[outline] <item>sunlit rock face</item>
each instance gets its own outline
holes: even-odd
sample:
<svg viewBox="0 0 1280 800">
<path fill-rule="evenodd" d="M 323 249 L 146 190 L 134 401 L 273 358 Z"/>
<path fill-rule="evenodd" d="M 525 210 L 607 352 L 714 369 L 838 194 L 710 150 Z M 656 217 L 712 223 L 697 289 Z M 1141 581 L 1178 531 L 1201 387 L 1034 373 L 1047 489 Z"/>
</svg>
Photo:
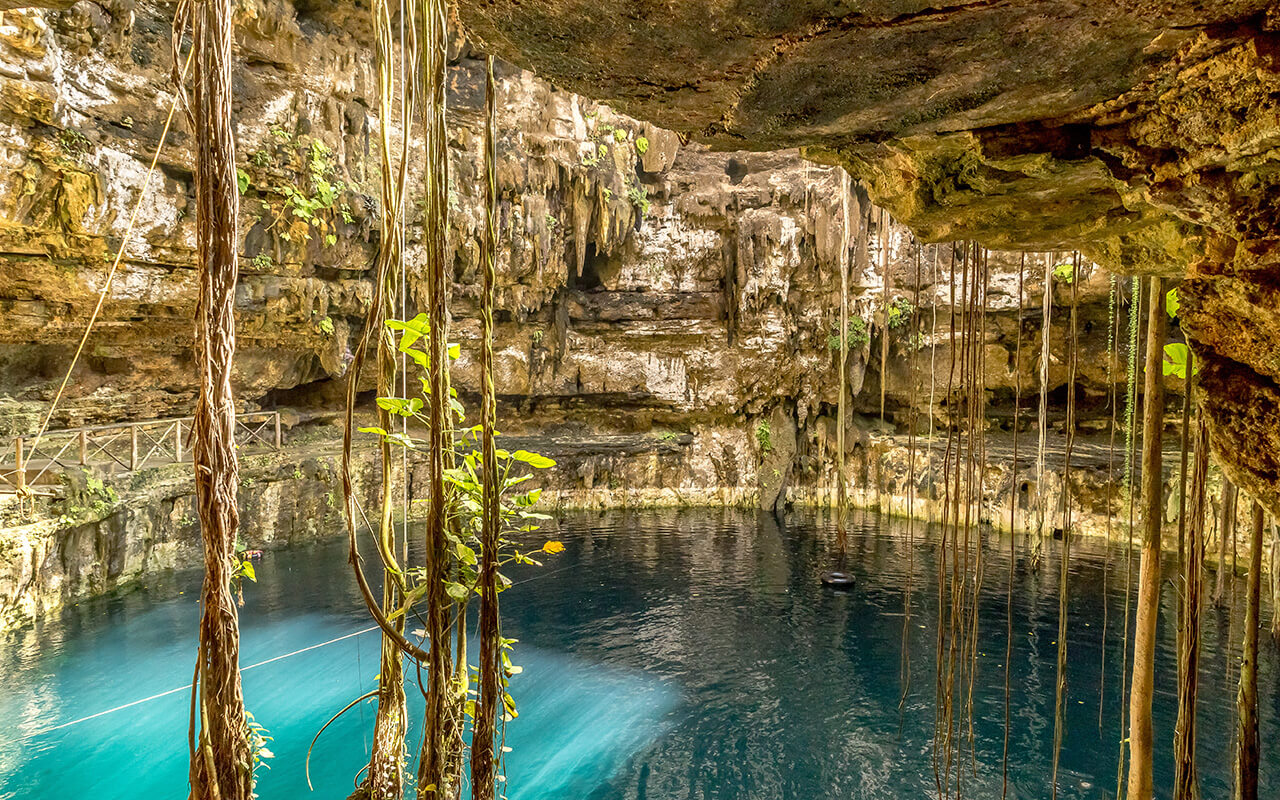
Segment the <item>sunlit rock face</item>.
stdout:
<svg viewBox="0 0 1280 800">
<path fill-rule="evenodd" d="M 963 262 L 950 244 L 926 244 L 871 203 L 866 186 L 890 209 L 939 242 L 966 235 L 1003 207 L 1002 245 L 1068 248 L 1082 224 L 1136 231 L 1122 247 L 1159 249 L 1177 261 L 1204 250 L 1196 224 L 1149 205 L 1105 215 L 1128 190 L 1103 159 L 1081 152 L 1078 127 L 1039 126 L 1036 140 L 1055 155 L 1018 155 L 1019 136 L 924 125 L 917 139 L 829 137 L 771 121 L 778 134 L 734 134 L 711 80 L 699 78 L 695 48 L 682 45 L 660 66 L 705 88 L 650 91 L 652 106 L 631 105 L 668 128 L 633 118 L 504 63 L 498 66 L 500 226 L 496 352 L 501 428 L 560 461 L 548 488 L 579 504 L 765 502 L 802 488 L 834 486 L 840 264 L 850 262 L 850 315 L 865 327 L 851 342 L 848 375 L 852 405 L 846 439 L 851 463 L 865 454 L 884 385 L 888 425 L 944 414 L 952 303 L 964 304 Z M 144 197 L 122 263 L 53 425 L 57 427 L 187 415 L 193 406 L 194 214 L 190 129 L 180 110 L 145 195 L 141 189 L 171 106 L 170 5 L 82 1 L 3 13 L 0 34 L 0 434 L 31 433 L 49 407 L 140 196 Z M 381 231 L 378 124 L 367 9 L 349 3 L 255 0 L 238 4 L 235 116 L 242 189 L 235 387 L 242 408 L 280 407 L 331 414 L 342 407 L 348 366 L 372 296 L 371 272 Z M 189 470 L 179 465 L 160 494 L 121 485 L 126 505 L 95 527 L 26 529 L 0 561 L 0 588 L 37 587 L 21 603 L 0 592 L 0 607 L 49 608 L 159 568 L 194 563 L 199 551 L 189 512 Z M 453 378 L 473 408 L 477 379 L 483 63 L 460 37 L 452 46 L 449 78 L 451 339 L 463 345 Z M 1007 425 L 1019 389 L 1025 421 L 1037 381 L 1044 275 L 1066 256 L 1029 255 L 1019 304 L 1020 254 L 993 252 L 984 370 L 994 428 Z M 332 469 L 294 471 L 295 453 L 287 466 L 245 464 L 244 534 L 255 547 L 300 541 L 338 526 Z M 1123 373 L 1108 353 L 1109 276 L 1096 271 L 1079 284 L 1080 416 L 1095 424 L 1106 417 L 1108 389 Z M 1047 383 L 1057 424 L 1068 378 L 1065 309 L 1073 294 L 1060 279 L 1049 287 L 1055 302 Z M 420 209 L 408 210 L 408 315 L 423 301 Z M 736 10 L 707 8 L 698 33 L 748 31 L 758 17 L 731 20 Z M 919 306 L 925 334 L 886 322 L 885 300 Z M 1246 320 L 1267 302 L 1245 277 L 1229 300 Z M 1219 346 L 1242 360 L 1261 356 L 1267 340 L 1224 337 Z M 838 168 L 805 160 L 785 142 L 861 170 L 862 183 L 850 186 Z M 1044 206 L 1026 202 L 1026 190 L 1063 199 L 1053 236 Z M 621 23 L 560 50 L 624 42 Z M 629 103 L 643 85 L 619 81 L 612 96 Z M 411 142 L 411 186 L 421 180 L 420 142 Z M 867 258 L 857 259 L 859 219 L 868 227 Z M 619 43 L 609 69 L 637 63 Z M 305 450 L 332 448 L 332 438 L 298 444 Z M 907 12 L 886 5 L 865 12 L 891 17 Z M 614 11 L 602 7 L 583 14 L 598 23 Z M 912 20 L 882 25 L 886 36 Z"/>
<path fill-rule="evenodd" d="M 875 332 L 887 269 L 894 297 L 949 304 L 949 247 L 923 247 L 903 226 L 882 219 L 857 186 L 846 209 L 841 171 L 804 161 L 796 151 L 719 153 L 555 87 L 520 69 L 500 65 L 499 152 L 500 217 L 497 356 L 500 391 L 531 425 L 577 419 L 585 430 L 645 431 L 654 424 L 732 429 L 746 451 L 751 419 L 782 405 L 810 435 L 835 404 L 839 264 L 855 260 L 858 219 L 869 221 L 868 261 L 853 266 L 851 310 Z M 82 1 L 65 10 L 34 9 L 6 12 L 0 31 L 0 160 L 0 341 L 4 346 L 0 431 L 24 432 L 45 412 L 125 233 L 130 244 L 54 426 L 189 414 L 196 389 L 192 352 L 194 210 L 189 127 L 180 111 L 145 194 L 140 191 L 170 108 L 170 8 L 155 5 L 101 6 Z M 339 407 L 347 368 L 372 295 L 370 276 L 381 228 L 375 77 L 368 47 L 367 10 L 347 4 L 262 2 L 239 6 L 235 112 L 242 196 L 236 387 L 242 404 Z M 482 63 L 461 38 L 453 44 L 449 88 L 451 194 L 449 241 L 456 337 L 464 346 L 455 377 L 464 390 L 479 386 L 475 356 L 481 202 Z M 1017 257 L 996 257 L 996 293 L 1004 298 L 991 386 L 1009 394 L 1018 303 L 1010 299 Z M 422 301 L 420 210 L 408 211 L 408 314 Z M 889 413 L 911 405 L 929 409 L 904 374 L 889 376 Z M 857 395 L 868 363 L 877 388 L 879 365 L 868 342 L 854 343 L 850 381 Z M 411 182 L 421 174 L 420 142 L 410 143 Z M 753 454 L 743 452 L 732 473 L 753 476 Z M 1106 312 L 1104 293 L 1087 295 L 1094 317 Z M 1066 381 L 1062 358 L 1054 359 L 1051 389 Z M 1095 370 L 1089 391 L 1102 394 L 1108 376 Z M 892 367 L 907 343 L 894 340 Z M 1033 355 L 1020 368 L 1029 385 Z M 144 198 L 131 232 L 131 211 Z"/>
<path fill-rule="evenodd" d="M 845 165 L 868 185 L 873 198 L 927 240 L 975 238 L 995 248 L 1080 249 L 1113 271 L 1190 278 L 1184 303 L 1188 332 L 1207 369 L 1205 408 L 1218 434 L 1214 443 L 1235 477 L 1280 512 L 1280 472 L 1262 451 L 1280 436 L 1280 413 L 1274 404 L 1280 331 L 1274 324 L 1277 177 L 1275 148 L 1280 134 L 1280 66 L 1277 62 L 1276 9 L 1270 0 L 1020 0 L 941 3 L 918 0 L 843 3 L 687 2 L 593 6 L 559 0 L 462 2 L 462 20 L 497 54 L 567 87 L 717 146 L 739 148 L 803 147 L 815 159 Z M 1257 409 L 1243 422 L 1237 404 Z"/>
</svg>

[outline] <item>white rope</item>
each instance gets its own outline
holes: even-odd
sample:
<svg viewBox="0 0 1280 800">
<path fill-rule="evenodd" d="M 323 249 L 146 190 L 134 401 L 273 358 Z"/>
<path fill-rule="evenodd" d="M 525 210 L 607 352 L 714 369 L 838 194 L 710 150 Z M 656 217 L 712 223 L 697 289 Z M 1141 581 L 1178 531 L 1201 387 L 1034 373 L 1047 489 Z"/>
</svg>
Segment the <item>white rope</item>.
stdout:
<svg viewBox="0 0 1280 800">
<path fill-rule="evenodd" d="M 114 707 L 100 712 L 54 726 L 19 738 L 19 742 L 78 724 L 170 695 L 191 690 L 192 684 L 185 685 Z M 375 625 L 357 631 L 265 660 L 242 668 L 240 673 L 259 667 L 274 663 L 290 657 L 377 630 Z"/>
<path fill-rule="evenodd" d="M 111 708 L 80 718 L 19 737 L 18 742 L 24 741 L 148 702 L 181 692 L 191 691 L 192 684 L 182 686 Z M 294 656 L 378 630 L 378 626 L 374 625 L 329 640 L 267 659 L 242 668 L 240 673 L 280 661 Z M 512 587 L 552 576 L 571 569 L 571 565 L 554 570 L 538 573 L 523 580 L 513 582 Z"/>
</svg>

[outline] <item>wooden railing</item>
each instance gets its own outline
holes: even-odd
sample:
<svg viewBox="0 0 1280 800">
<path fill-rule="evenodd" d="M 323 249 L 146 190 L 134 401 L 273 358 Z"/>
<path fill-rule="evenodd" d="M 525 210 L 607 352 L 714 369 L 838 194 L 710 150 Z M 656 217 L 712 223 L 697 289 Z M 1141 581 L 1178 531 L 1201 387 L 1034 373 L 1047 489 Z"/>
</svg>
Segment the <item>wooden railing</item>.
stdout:
<svg viewBox="0 0 1280 800">
<path fill-rule="evenodd" d="M 189 439 L 194 417 L 182 417 L 49 431 L 37 442 L 31 437 L 12 437 L 0 458 L 0 493 L 42 494 L 38 487 L 53 468 L 68 469 L 99 464 L 129 472 L 160 463 L 179 463 L 190 458 Z M 279 411 L 241 413 L 235 417 L 235 439 L 238 448 L 261 446 L 278 450 L 282 445 L 282 430 Z M 52 476 L 43 483 L 52 483 Z"/>
</svg>

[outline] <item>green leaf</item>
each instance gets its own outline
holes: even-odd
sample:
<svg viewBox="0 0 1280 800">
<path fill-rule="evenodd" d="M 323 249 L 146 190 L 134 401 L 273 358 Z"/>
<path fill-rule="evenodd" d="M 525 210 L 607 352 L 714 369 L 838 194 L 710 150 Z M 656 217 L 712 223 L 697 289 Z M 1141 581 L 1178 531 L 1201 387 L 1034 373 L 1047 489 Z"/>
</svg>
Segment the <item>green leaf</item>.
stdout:
<svg viewBox="0 0 1280 800">
<path fill-rule="evenodd" d="M 536 453 L 521 449 L 511 454 L 511 458 L 526 463 L 535 468 L 543 469 L 552 467 L 557 464 L 554 460 Z"/>
<path fill-rule="evenodd" d="M 445 584 L 446 593 L 451 597 L 457 600 L 463 600 L 467 598 L 471 591 L 465 586 L 457 582 L 446 581 Z"/>
<path fill-rule="evenodd" d="M 1172 343 L 1164 346 L 1164 359 L 1162 363 L 1163 375 L 1168 376 L 1174 376 L 1180 379 L 1186 380 L 1188 363 L 1192 363 L 1192 376 L 1199 373 L 1199 364 L 1194 362 L 1194 357 L 1187 345 L 1182 343 Z"/>
<path fill-rule="evenodd" d="M 1180 308 L 1180 302 L 1177 288 L 1176 287 L 1166 292 L 1166 312 L 1171 319 L 1176 319 Z"/>
<path fill-rule="evenodd" d="M 384 429 L 374 426 L 368 427 L 361 427 L 357 429 L 359 432 L 375 434 L 381 436 L 386 436 L 389 434 Z"/>
<path fill-rule="evenodd" d="M 455 545 L 455 552 L 460 560 L 465 564 L 474 565 L 478 563 L 477 555 L 472 548 L 460 542 Z"/>
<path fill-rule="evenodd" d="M 461 350 L 460 345 L 461 344 L 455 343 L 449 345 L 447 350 L 449 358 L 455 360 L 459 358 Z"/>
<path fill-rule="evenodd" d="M 237 167 L 236 171 L 238 192 L 242 195 L 248 190 L 250 181 L 248 174 L 243 170 Z"/>
<path fill-rule="evenodd" d="M 241 562 L 241 574 L 251 581 L 256 582 L 256 571 L 251 561 L 247 560 Z"/>
<path fill-rule="evenodd" d="M 413 318 L 405 321 L 392 319 L 386 321 L 386 326 L 392 330 L 399 330 L 403 332 L 399 345 L 400 352 L 404 352 L 419 340 L 429 335 L 430 329 L 429 319 L 425 313 L 420 313 Z"/>
</svg>

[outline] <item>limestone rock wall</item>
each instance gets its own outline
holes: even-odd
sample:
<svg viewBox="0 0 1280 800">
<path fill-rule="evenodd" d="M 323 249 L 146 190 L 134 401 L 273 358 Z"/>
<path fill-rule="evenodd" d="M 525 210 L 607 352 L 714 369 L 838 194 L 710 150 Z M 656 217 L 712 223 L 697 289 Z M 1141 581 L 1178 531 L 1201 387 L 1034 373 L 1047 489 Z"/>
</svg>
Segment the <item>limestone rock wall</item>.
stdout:
<svg viewBox="0 0 1280 800">
<path fill-rule="evenodd" d="M 499 77 L 500 230 L 497 353 L 502 429 L 561 462 L 546 488 L 565 505 L 758 504 L 819 491 L 833 481 L 840 264 L 851 263 L 850 315 L 858 321 L 849 362 L 851 456 L 865 452 L 885 386 L 888 427 L 946 419 L 944 380 L 927 380 L 953 357 L 948 323 L 962 294 L 956 248 L 922 241 L 871 203 L 864 184 L 849 183 L 840 168 L 804 161 L 796 150 L 718 152 L 502 65 Z M 194 213 L 189 129 L 180 111 L 145 193 L 144 179 L 171 104 L 168 4 L 82 0 L 56 8 L 4 10 L 0 29 L 0 434 L 31 433 L 47 409 L 103 286 L 109 261 L 128 235 L 125 255 L 55 420 L 54 427 L 187 415 L 193 403 Z M 235 385 L 243 408 L 290 408 L 301 418 L 339 408 L 351 354 L 371 299 L 371 273 L 380 231 L 378 124 L 366 12 L 355 4 L 247 0 L 239 6 L 236 108 L 243 236 Z M 102 514 L 69 513 L 35 527 L 9 525 L 0 539 L 4 616 L 11 619 L 125 583 L 149 570 L 192 564 L 198 556 L 184 466 L 113 484 L 122 497 Z M 482 64 L 461 39 L 454 43 L 449 77 L 451 194 L 449 239 L 454 317 L 451 338 L 463 346 L 453 377 L 469 403 L 477 386 L 478 237 L 481 231 Z M 300 428 L 286 433 L 291 451 L 247 470 L 241 498 L 248 542 L 265 547 L 337 531 L 330 431 L 319 454 Z M 1039 352 L 1040 299 L 1046 276 L 1066 255 L 994 253 L 986 342 L 991 427 L 1007 427 L 1016 386 L 1027 410 Z M 1107 352 L 1109 275 L 1093 269 L 1080 288 L 1082 419 L 1103 420 L 1108 388 L 1122 374 Z M 1067 285 L 1057 280 L 1048 387 L 1056 425 L 1065 395 Z M 420 213 L 414 206 L 408 216 L 408 315 L 421 304 Z M 920 308 L 926 331 L 917 339 L 884 312 L 885 300 Z M 860 258 L 857 231 L 868 229 L 866 256 Z M 889 357 L 882 375 L 879 348 L 887 335 Z M 421 172 L 415 145 L 410 174 Z"/>
<path fill-rule="evenodd" d="M 844 209 L 840 172 L 800 160 L 796 153 L 716 153 L 542 82 L 529 73 L 504 66 L 500 78 L 500 229 L 498 364 L 503 399 L 537 425 L 543 412 L 600 426 L 620 408 L 633 416 L 613 428 L 755 416 L 787 403 L 802 428 L 834 402 L 835 363 L 829 340 L 835 332 Z M 145 194 L 142 184 L 170 106 L 168 5 L 100 5 L 83 0 L 63 10 L 8 10 L 0 27 L 0 158 L 6 166 L 0 184 L 0 432 L 28 433 L 52 398 L 141 194 L 143 202 L 121 266 L 54 424 L 64 426 L 189 414 L 195 386 L 191 347 L 194 226 L 188 125 L 180 112 Z M 237 392 L 245 408 L 280 405 L 334 407 L 371 296 L 369 278 L 380 229 L 372 66 L 366 45 L 367 23 L 357 6 L 257 1 L 240 7 L 236 118 L 242 186 L 242 276 L 238 299 Z M 450 76 L 451 186 L 450 231 L 456 338 L 464 345 L 455 373 L 464 389 L 474 387 L 479 234 L 481 229 L 481 64 L 457 41 Z M 948 249 L 921 246 L 906 229 L 891 222 L 882 232 L 880 215 L 855 185 L 849 215 L 871 225 L 868 262 L 856 265 L 856 236 L 850 239 L 853 311 L 876 337 L 886 264 L 895 295 L 914 300 L 916 263 L 922 264 L 921 303 L 949 303 Z M 409 213 L 409 313 L 421 298 L 418 212 Z M 1017 256 L 1007 256 L 997 269 L 1003 314 L 1016 316 L 1010 278 Z M 855 348 L 850 379 L 857 392 L 869 360 L 875 385 L 879 366 L 870 344 Z M 889 376 L 894 407 L 919 400 L 899 376 Z M 1006 355 L 992 382 L 1008 384 L 1013 368 Z M 1039 286 L 1032 263 L 1027 292 Z"/>
</svg>

